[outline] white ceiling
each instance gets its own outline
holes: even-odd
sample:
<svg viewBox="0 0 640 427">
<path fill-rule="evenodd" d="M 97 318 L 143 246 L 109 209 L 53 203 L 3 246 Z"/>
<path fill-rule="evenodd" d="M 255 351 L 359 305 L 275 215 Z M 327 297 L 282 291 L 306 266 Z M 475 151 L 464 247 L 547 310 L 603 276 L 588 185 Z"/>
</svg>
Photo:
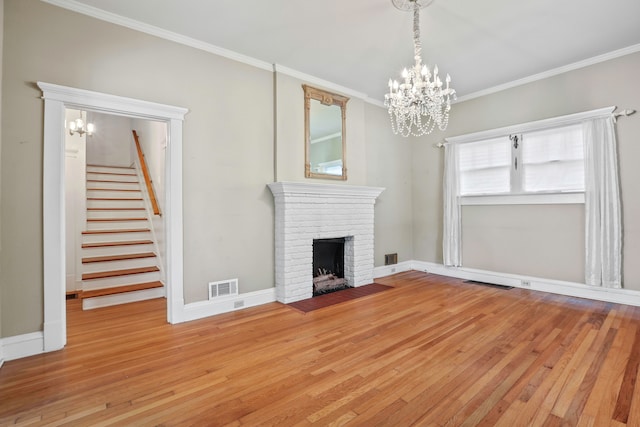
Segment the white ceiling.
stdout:
<svg viewBox="0 0 640 427">
<path fill-rule="evenodd" d="M 87 5 L 270 63 L 276 64 L 332 82 L 382 101 L 390 77 L 398 80 L 401 69 L 413 63 L 412 15 L 398 10 L 387 0 L 76 0 Z M 450 73 L 459 96 L 465 96 L 622 49 L 640 51 L 640 0 L 436 0 L 420 14 L 424 62 L 430 65 L 437 63 L 442 73 Z"/>
</svg>

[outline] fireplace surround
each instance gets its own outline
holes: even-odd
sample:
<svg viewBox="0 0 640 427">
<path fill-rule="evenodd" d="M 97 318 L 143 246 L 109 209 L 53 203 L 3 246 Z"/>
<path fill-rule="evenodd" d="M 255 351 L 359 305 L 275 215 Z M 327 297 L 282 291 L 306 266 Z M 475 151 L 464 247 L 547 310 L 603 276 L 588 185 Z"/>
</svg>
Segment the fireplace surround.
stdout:
<svg viewBox="0 0 640 427">
<path fill-rule="evenodd" d="M 351 286 L 355 287 L 373 283 L 374 253 L 374 201 L 385 188 L 344 185 L 295 183 L 291 182 L 276 182 L 268 185 L 274 196 L 276 213 L 275 222 L 275 249 L 276 297 L 279 302 L 288 303 L 310 298 L 313 294 L 313 239 L 345 239 L 344 252 L 344 277 Z"/>
</svg>

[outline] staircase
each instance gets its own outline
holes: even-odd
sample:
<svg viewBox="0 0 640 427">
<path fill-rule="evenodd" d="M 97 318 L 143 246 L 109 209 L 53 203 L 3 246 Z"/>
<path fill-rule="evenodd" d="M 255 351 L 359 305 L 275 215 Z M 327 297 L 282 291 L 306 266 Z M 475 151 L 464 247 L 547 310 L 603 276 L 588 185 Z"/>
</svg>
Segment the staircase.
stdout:
<svg viewBox="0 0 640 427">
<path fill-rule="evenodd" d="M 150 223 L 136 169 L 122 167 L 87 165 L 87 230 L 82 232 L 82 291 L 80 295 L 83 301 L 83 309 L 88 309 L 156 298 L 165 296 L 158 259 L 150 227 Z"/>
</svg>

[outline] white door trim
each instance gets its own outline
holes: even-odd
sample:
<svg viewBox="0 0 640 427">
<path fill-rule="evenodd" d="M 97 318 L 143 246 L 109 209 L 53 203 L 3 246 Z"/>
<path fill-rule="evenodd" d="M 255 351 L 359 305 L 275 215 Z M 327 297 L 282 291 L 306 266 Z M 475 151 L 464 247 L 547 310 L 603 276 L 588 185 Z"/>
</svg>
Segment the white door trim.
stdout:
<svg viewBox="0 0 640 427">
<path fill-rule="evenodd" d="M 37 86 L 42 90 L 44 102 L 43 197 L 44 314 L 44 352 L 62 349 L 66 343 L 65 272 L 64 156 L 65 108 L 88 110 L 124 116 L 167 122 L 167 143 L 165 175 L 166 181 L 165 191 L 166 205 L 164 214 L 166 222 L 167 262 L 167 319 L 171 324 L 184 321 L 183 274 L 182 193 L 182 124 L 188 109 L 41 82 Z"/>
</svg>

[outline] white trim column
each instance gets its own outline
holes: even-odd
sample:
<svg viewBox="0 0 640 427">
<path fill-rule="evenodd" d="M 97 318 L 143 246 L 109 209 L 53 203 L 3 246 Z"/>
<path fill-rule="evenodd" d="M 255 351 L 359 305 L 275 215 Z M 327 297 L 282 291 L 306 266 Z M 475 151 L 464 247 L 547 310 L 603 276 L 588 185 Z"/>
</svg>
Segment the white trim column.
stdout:
<svg viewBox="0 0 640 427">
<path fill-rule="evenodd" d="M 65 153 L 64 136 L 65 107 L 63 101 L 45 99 L 44 118 L 43 177 L 43 204 L 44 304 L 44 322 L 43 327 L 45 352 L 53 351 L 63 348 L 66 343 L 65 270 L 65 214 L 64 191 L 64 157 Z"/>
<path fill-rule="evenodd" d="M 167 291 L 167 318 L 170 323 L 180 323 L 185 321 L 184 310 L 183 275 L 183 231 L 182 168 L 182 119 L 171 119 L 168 128 L 165 173 L 165 204 L 166 228 L 165 232 L 167 257 L 166 270 L 167 282 L 174 284 Z"/>
</svg>

